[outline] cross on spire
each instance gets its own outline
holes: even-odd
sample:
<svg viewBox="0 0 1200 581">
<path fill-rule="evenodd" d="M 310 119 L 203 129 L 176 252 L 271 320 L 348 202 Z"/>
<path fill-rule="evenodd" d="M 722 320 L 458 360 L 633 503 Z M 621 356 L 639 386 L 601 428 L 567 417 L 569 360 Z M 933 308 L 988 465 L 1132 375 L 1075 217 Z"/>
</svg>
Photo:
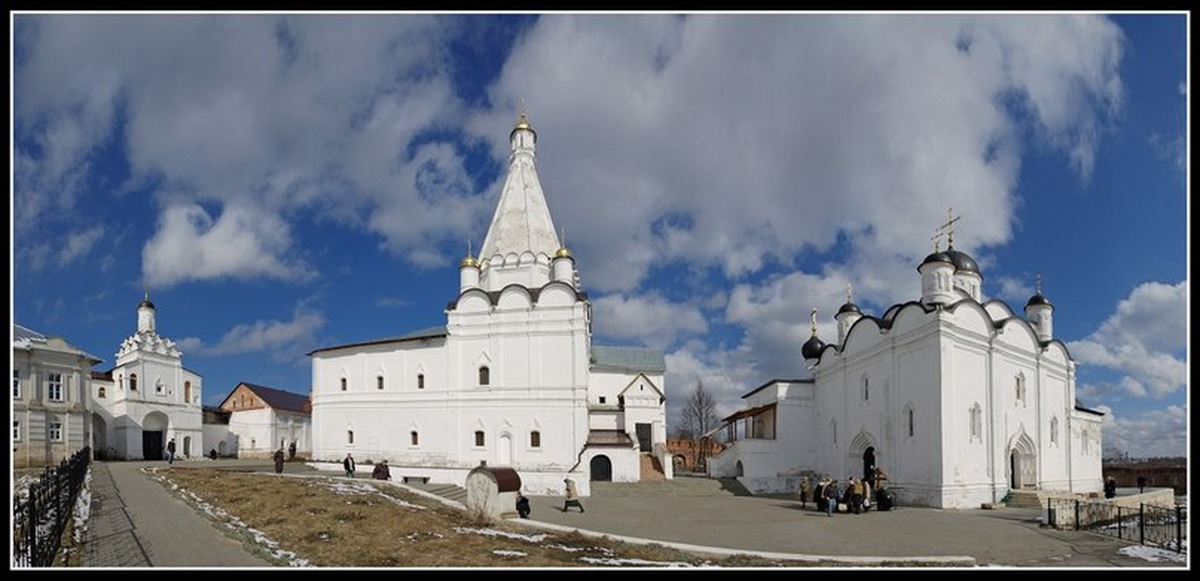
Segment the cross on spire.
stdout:
<svg viewBox="0 0 1200 581">
<path fill-rule="evenodd" d="M 852 283 L 848 283 L 847 286 L 847 303 L 852 303 Z"/>
<path fill-rule="evenodd" d="M 1042 295 L 1042 278 L 1040 274 L 1036 274 L 1036 295 Z"/>
<path fill-rule="evenodd" d="M 952 213 L 952 207 L 948 207 L 947 212 L 947 222 L 937 228 L 937 232 L 947 232 L 948 248 L 952 248 L 953 244 L 953 224 L 959 220 L 962 216 L 955 217 Z M 936 247 L 936 240 L 935 242 L 935 249 Z"/>
<path fill-rule="evenodd" d="M 817 326 L 817 321 L 816 323 L 817 315 L 817 308 L 811 308 L 811 328 L 813 336 L 816 336 Z"/>
</svg>

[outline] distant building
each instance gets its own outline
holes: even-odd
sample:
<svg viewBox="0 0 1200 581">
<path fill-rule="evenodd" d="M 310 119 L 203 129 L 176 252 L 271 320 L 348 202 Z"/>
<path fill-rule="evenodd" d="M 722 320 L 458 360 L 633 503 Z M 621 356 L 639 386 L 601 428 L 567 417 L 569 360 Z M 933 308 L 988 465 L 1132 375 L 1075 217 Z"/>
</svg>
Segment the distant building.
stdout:
<svg viewBox="0 0 1200 581">
<path fill-rule="evenodd" d="M 217 446 L 224 445 L 236 452 L 238 458 L 269 458 L 277 450 L 282 448 L 286 453 L 294 443 L 298 456 L 308 456 L 311 451 L 311 406 L 307 397 L 283 390 L 244 382 L 240 382 L 218 407 L 221 413 L 228 416 L 227 437 L 219 440 Z M 218 448 L 218 455 L 226 455 Z"/>
<path fill-rule="evenodd" d="M 571 477 L 586 496 L 590 480 L 633 482 L 646 478 L 671 478 L 670 454 L 666 447 L 665 358 L 659 349 L 592 345 L 590 301 L 581 288 L 575 261 L 555 231 L 535 167 L 536 134 L 523 113 L 510 134 L 512 153 L 498 204 L 478 259 L 469 253 L 459 264 L 460 287 L 445 309 L 446 325 L 385 338 L 320 348 L 312 352 L 313 455 L 317 460 L 339 461 L 350 451 L 360 462 L 387 459 L 395 479 L 414 478 L 463 485 L 469 471 L 483 464 L 516 468 L 527 493 L 561 493 L 564 478 Z"/>
<path fill-rule="evenodd" d="M 102 360 L 75 347 L 58 337 L 49 337 L 15 323 L 13 327 L 12 462 L 14 467 L 44 466 L 57 464 L 85 447 L 92 446 L 91 383 L 91 368 Z"/>
<path fill-rule="evenodd" d="M 725 448 L 722 443 L 711 437 L 705 437 L 697 439 L 683 438 L 668 438 L 667 447 L 672 456 L 672 461 L 675 473 L 686 472 L 706 473 L 707 459 L 721 452 Z"/>
<path fill-rule="evenodd" d="M 200 375 L 182 367 L 182 354 L 173 341 L 158 334 L 156 328 L 156 309 L 148 295 L 137 306 L 137 331 L 124 340 L 116 354 L 116 365 L 112 369 L 92 375 L 91 392 L 94 414 L 94 447 L 97 457 L 132 460 L 162 460 L 169 441 L 175 439 L 177 457 L 184 460 L 205 454 L 202 427 L 202 381 Z"/>
<path fill-rule="evenodd" d="M 981 299 L 982 274 L 973 258 L 953 248 L 952 230 L 948 250 L 931 253 L 919 266 L 921 299 L 891 306 L 881 317 L 864 314 L 849 298 L 837 311 L 838 339 L 828 345 L 816 336 L 816 309 L 812 309 L 812 335 L 800 351 L 809 377 L 791 380 L 772 380 L 745 395 L 746 407 L 724 419 L 726 450 L 709 461 L 712 476 L 736 476 L 753 492 L 785 492 L 794 490 L 801 475 L 828 475 L 841 481 L 848 476 L 866 477 L 877 465 L 888 474 L 887 485 L 899 491 L 906 503 L 945 508 L 974 508 L 1003 500 L 1010 490 L 1039 490 L 1089 493 L 1101 490 L 1101 413 L 1077 402 L 1075 364 L 1063 343 L 1052 334 L 1052 305 L 1039 288 L 1025 305 L 1023 318 L 1002 301 Z"/>
</svg>

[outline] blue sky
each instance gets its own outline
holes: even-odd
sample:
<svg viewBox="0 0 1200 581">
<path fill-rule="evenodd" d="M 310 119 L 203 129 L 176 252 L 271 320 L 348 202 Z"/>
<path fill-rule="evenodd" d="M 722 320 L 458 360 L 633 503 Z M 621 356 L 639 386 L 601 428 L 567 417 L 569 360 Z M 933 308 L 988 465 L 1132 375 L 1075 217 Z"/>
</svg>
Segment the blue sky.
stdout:
<svg viewBox="0 0 1200 581">
<path fill-rule="evenodd" d="M 817 307 L 821 338 L 836 341 L 835 313 L 852 283 L 854 301 L 870 315 L 919 296 L 917 265 L 932 249 L 931 235 L 953 208 L 955 246 L 980 262 L 986 298 L 1001 298 L 1020 313 L 1041 275 L 1043 293 L 1054 303 L 1054 332 L 1076 358 L 1079 403 L 1105 412 L 1104 447 L 1142 457 L 1187 454 L 1189 350 L 1188 13 L 729 14 L 60 14 L 10 13 L 12 28 L 12 320 L 104 358 L 97 370 L 110 369 L 121 341 L 136 330 L 136 306 L 148 287 L 161 334 L 181 344 L 185 366 L 203 376 L 204 404 L 217 405 L 241 380 L 307 394 L 312 349 L 391 336 L 445 323 L 444 307 L 457 294 L 457 263 L 486 236 L 508 153 L 507 137 L 523 101 L 538 136 L 538 172 L 556 225 L 565 235 L 593 304 L 595 342 L 660 347 L 666 354 L 669 422 L 699 381 L 716 397 L 722 416 L 740 407 L 742 395 L 771 379 L 803 376 L 800 346 L 809 336 L 809 310 Z"/>
</svg>

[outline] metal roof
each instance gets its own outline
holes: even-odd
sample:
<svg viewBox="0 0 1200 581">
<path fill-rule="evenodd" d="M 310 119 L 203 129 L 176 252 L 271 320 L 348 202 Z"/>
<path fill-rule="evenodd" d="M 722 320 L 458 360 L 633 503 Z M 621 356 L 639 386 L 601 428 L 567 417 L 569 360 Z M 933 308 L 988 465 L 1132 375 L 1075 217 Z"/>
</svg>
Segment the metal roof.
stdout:
<svg viewBox="0 0 1200 581">
<path fill-rule="evenodd" d="M 638 347 L 608 346 L 592 345 L 591 361 L 594 368 L 656 373 L 664 373 L 666 369 L 664 353 L 658 349 Z"/>
</svg>

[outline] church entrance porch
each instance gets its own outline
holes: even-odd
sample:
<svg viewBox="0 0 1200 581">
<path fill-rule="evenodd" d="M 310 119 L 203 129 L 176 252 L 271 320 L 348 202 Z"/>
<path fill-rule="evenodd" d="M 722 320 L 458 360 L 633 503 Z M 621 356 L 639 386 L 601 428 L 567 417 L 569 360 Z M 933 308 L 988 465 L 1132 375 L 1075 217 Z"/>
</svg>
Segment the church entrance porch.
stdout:
<svg viewBox="0 0 1200 581">
<path fill-rule="evenodd" d="M 592 458 L 589 467 L 592 481 L 612 481 L 612 462 L 607 456 L 597 455 Z"/>
<path fill-rule="evenodd" d="M 1009 453 L 1009 463 L 1008 467 L 1010 488 L 1014 490 L 1029 489 L 1037 489 L 1036 455 L 1032 443 L 1023 434 L 1015 443 Z"/>
<path fill-rule="evenodd" d="M 164 434 L 162 431 L 142 431 L 142 440 L 143 458 L 146 460 L 156 460 L 163 459 L 165 447 L 163 442 Z"/>
</svg>

